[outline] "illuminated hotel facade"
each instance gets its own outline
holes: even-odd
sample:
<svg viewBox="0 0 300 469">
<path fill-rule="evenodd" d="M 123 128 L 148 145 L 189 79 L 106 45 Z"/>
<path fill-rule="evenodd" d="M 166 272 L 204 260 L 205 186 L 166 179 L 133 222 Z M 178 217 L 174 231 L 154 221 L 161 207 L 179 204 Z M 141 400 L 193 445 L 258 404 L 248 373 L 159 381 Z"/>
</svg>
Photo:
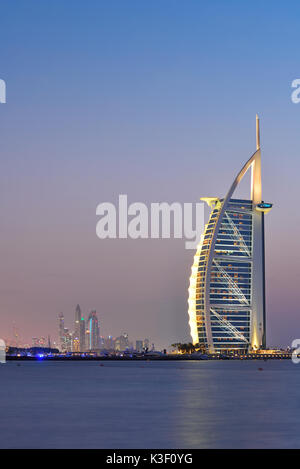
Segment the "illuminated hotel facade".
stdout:
<svg viewBox="0 0 300 469">
<path fill-rule="evenodd" d="M 271 210 L 272 204 L 262 202 L 261 190 L 261 156 L 259 126 L 259 121 L 257 116 L 256 126 L 257 150 L 246 163 L 238 174 L 224 198 L 202 198 L 211 208 L 210 218 L 201 237 L 193 263 L 189 289 L 189 322 L 193 343 L 205 347 L 206 351 L 212 353 L 230 350 L 244 352 L 266 348 L 265 275 L 264 228 L 264 214 Z M 249 169 L 251 170 L 251 200 L 236 199 L 232 197 L 242 179 Z"/>
</svg>

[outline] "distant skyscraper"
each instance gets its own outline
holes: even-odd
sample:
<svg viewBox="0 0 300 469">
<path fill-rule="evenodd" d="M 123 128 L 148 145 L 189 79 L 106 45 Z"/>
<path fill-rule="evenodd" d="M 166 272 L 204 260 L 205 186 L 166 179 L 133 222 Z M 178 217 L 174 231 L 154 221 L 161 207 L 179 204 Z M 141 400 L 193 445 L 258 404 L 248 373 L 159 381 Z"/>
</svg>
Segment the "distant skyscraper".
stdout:
<svg viewBox="0 0 300 469">
<path fill-rule="evenodd" d="M 39 342 L 40 346 L 45 347 L 47 342 L 47 339 L 44 337 L 40 337 Z"/>
<path fill-rule="evenodd" d="M 100 336 L 99 339 L 99 347 L 100 349 L 104 349 L 105 347 L 105 338 L 102 336 Z"/>
<path fill-rule="evenodd" d="M 89 350 L 94 350 L 99 348 L 99 325 L 96 310 L 92 310 L 88 318 L 89 341 Z"/>
<path fill-rule="evenodd" d="M 84 317 L 81 317 L 80 322 L 79 335 L 80 347 L 80 351 L 83 352 L 86 350 L 86 342 L 85 331 L 86 333 L 85 321 Z"/>
<path fill-rule="evenodd" d="M 38 338 L 32 338 L 32 346 L 35 347 L 39 347 L 40 345 L 40 339 Z"/>
<path fill-rule="evenodd" d="M 58 317 L 58 321 L 59 321 L 58 325 L 59 329 L 59 343 L 62 351 L 63 348 L 64 338 L 64 328 L 65 330 L 64 321 L 64 317 L 63 313 L 60 313 Z"/>
<path fill-rule="evenodd" d="M 111 336 L 109 336 L 105 339 L 104 344 L 104 348 L 108 350 L 114 350 L 115 346 L 115 339 Z"/>
<path fill-rule="evenodd" d="M 72 352 L 80 352 L 80 342 L 78 338 L 74 336 L 72 339 Z"/>
<path fill-rule="evenodd" d="M 216 197 L 203 198 L 211 208 L 211 215 L 197 249 L 190 279 L 189 298 L 189 322 L 194 345 L 198 343 L 210 352 L 219 352 L 226 350 L 239 350 L 243 352 L 266 347 L 265 286 L 264 218 L 264 214 L 271 210 L 272 204 L 263 202 L 261 192 L 261 155 L 259 129 L 259 121 L 257 117 L 257 149 L 238 174 L 225 197 L 221 199 Z M 246 173 L 251 167 L 251 200 L 233 199 L 232 195 Z"/>
<path fill-rule="evenodd" d="M 86 350 L 85 331 L 85 321 L 82 315 L 81 309 L 79 304 L 77 304 L 75 311 L 75 321 L 74 334 L 73 343 L 75 348 L 76 346 L 76 351 L 82 351 L 82 352 Z"/>
<path fill-rule="evenodd" d="M 85 336 L 85 347 L 86 351 L 90 350 L 90 337 L 89 324 L 86 325 Z"/>
<path fill-rule="evenodd" d="M 150 340 L 147 338 L 145 338 L 143 342 L 143 346 L 146 351 L 149 350 Z"/>
<path fill-rule="evenodd" d="M 78 338 L 79 340 L 80 334 L 80 328 L 81 314 L 81 309 L 78 303 L 75 310 L 75 323 L 74 332 L 75 338 Z"/>
<path fill-rule="evenodd" d="M 124 351 L 129 348 L 129 342 L 128 335 L 127 333 L 123 333 L 122 335 L 116 338 L 115 345 L 115 349 L 119 351 Z"/>
<path fill-rule="evenodd" d="M 72 335 L 66 327 L 64 330 L 64 332 L 62 346 L 62 351 L 65 352 L 73 352 Z"/>
<path fill-rule="evenodd" d="M 141 340 L 136 340 L 136 351 L 141 352 L 143 351 L 143 341 Z"/>
</svg>

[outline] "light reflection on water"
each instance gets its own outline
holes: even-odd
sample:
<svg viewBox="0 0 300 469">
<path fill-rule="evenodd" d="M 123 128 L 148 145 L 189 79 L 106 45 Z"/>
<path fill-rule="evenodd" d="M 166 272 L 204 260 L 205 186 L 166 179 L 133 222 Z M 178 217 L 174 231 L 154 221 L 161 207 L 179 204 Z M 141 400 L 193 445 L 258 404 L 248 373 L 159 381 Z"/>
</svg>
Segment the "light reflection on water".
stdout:
<svg viewBox="0 0 300 469">
<path fill-rule="evenodd" d="M 299 394 L 300 384 L 300 367 L 288 361 L 243 361 L 143 362 L 103 362 L 103 366 L 99 366 L 99 362 L 26 362 L 19 364 L 13 361 L 0 366 L 0 402 L 1 408 L 0 431 L 1 436 L 0 447 L 5 448 L 255 448 L 269 447 L 300 448 Z"/>
</svg>

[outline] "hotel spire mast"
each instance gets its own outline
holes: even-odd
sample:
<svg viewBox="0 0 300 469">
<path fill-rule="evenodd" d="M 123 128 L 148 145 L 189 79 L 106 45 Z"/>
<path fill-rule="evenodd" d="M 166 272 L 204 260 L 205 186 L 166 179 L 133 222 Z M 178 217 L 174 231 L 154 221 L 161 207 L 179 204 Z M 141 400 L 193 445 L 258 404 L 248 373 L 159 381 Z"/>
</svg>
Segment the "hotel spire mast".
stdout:
<svg viewBox="0 0 300 469">
<path fill-rule="evenodd" d="M 260 148 L 260 133 L 259 118 L 257 114 L 256 115 L 256 149 L 259 150 Z"/>
<path fill-rule="evenodd" d="M 262 199 L 262 194 L 261 171 L 261 160 L 260 137 L 260 128 L 258 115 L 256 115 L 256 149 L 255 157 L 251 165 L 251 198 L 253 201 L 253 203 L 260 203 Z"/>
</svg>

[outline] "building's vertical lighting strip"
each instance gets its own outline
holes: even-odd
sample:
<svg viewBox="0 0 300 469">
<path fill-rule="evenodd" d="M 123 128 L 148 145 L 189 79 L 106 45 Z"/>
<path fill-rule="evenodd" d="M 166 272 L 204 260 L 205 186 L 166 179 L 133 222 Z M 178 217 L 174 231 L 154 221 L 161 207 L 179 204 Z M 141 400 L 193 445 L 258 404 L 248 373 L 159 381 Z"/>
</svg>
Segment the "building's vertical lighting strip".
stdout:
<svg viewBox="0 0 300 469">
<path fill-rule="evenodd" d="M 90 339 L 89 337 L 90 341 L 90 350 L 92 350 L 92 318 L 90 318 Z"/>
<path fill-rule="evenodd" d="M 199 261 L 203 243 L 205 230 L 201 236 L 200 241 L 197 248 L 196 254 L 194 257 L 194 262 L 192 266 L 190 280 L 190 285 L 188 290 L 189 292 L 189 297 L 188 301 L 189 307 L 188 311 L 189 317 L 189 322 L 192 339 L 194 344 L 199 342 L 198 336 L 197 323 L 196 301 L 197 291 L 197 282 Z"/>
<path fill-rule="evenodd" d="M 211 319 L 207 317 L 205 298 L 205 285 L 208 280 L 206 269 L 199 273 L 199 269 L 200 255 L 205 256 L 205 260 L 203 262 L 207 263 L 209 254 L 211 247 L 211 242 L 215 229 L 216 224 L 219 217 L 221 204 L 219 198 L 203 198 L 208 204 L 211 209 L 209 220 L 204 229 L 199 242 L 191 271 L 188 302 L 189 306 L 188 315 L 189 313 L 189 323 L 193 344 L 207 342 L 207 322 Z M 205 339 L 200 340 L 198 329 L 198 324 L 197 315 L 198 317 L 201 310 L 201 320 L 205 330 Z M 203 251 L 205 238 L 206 238 L 208 229 L 213 230 L 210 234 L 210 239 L 208 238 L 207 250 Z M 196 299 L 203 299 L 203 305 L 197 309 Z M 198 283 L 199 277 L 204 285 L 199 287 Z M 212 215 L 216 215 L 214 221 Z M 197 285 L 199 289 L 199 293 L 197 293 Z"/>
</svg>

